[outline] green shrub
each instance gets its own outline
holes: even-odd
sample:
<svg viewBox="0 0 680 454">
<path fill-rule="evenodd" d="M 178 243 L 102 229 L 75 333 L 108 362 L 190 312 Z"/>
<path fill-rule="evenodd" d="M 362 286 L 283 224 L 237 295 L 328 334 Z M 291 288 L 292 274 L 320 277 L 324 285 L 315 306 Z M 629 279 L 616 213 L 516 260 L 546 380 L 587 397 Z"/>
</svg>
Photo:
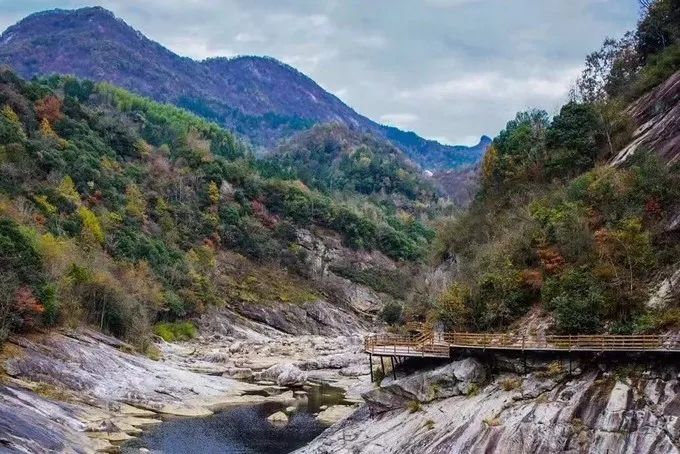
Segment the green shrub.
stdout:
<svg viewBox="0 0 680 454">
<path fill-rule="evenodd" d="M 412 400 L 408 402 L 407 407 L 407 408 L 410 413 L 414 413 L 422 411 L 422 406 L 419 400 Z"/>
<path fill-rule="evenodd" d="M 167 342 L 184 341 L 192 339 L 198 335 L 198 331 L 195 325 L 191 322 L 187 322 L 161 323 L 155 324 L 153 333 L 162 338 Z"/>
<path fill-rule="evenodd" d="M 599 283 L 588 270 L 581 269 L 566 272 L 560 276 L 547 281 L 543 289 L 543 298 L 548 308 L 554 310 L 558 330 L 564 333 L 589 333 L 598 332 L 602 327 L 602 313 L 605 303 L 605 297 Z"/>
<path fill-rule="evenodd" d="M 402 313 L 402 306 L 399 304 L 393 302 L 389 302 L 383 307 L 380 316 L 386 323 L 391 324 L 396 324 L 401 321 Z"/>
</svg>

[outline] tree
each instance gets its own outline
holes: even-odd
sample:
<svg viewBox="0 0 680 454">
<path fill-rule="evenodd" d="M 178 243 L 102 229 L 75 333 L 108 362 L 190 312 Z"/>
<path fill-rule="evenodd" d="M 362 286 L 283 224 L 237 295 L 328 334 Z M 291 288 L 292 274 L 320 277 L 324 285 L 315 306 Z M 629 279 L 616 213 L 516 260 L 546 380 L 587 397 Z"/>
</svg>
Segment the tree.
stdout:
<svg viewBox="0 0 680 454">
<path fill-rule="evenodd" d="M 492 143 L 487 149 L 484 155 L 482 162 L 481 172 L 482 178 L 482 183 L 486 185 L 490 184 L 493 179 L 498 159 L 498 151 Z"/>
<path fill-rule="evenodd" d="M 471 296 L 469 287 L 460 283 L 455 283 L 439 296 L 436 301 L 437 318 L 444 323 L 447 329 L 461 330 L 467 328 L 471 314 L 469 306 Z"/>
<path fill-rule="evenodd" d="M 127 203 L 126 204 L 126 212 L 131 216 L 138 219 L 143 220 L 146 212 L 146 201 L 138 186 L 135 184 L 131 184 L 127 186 L 125 195 Z"/>
<path fill-rule="evenodd" d="M 554 117 L 546 135 L 547 146 L 552 149 L 549 162 L 556 174 L 561 175 L 569 174 L 575 171 L 582 171 L 592 166 L 598 153 L 597 141 L 598 121 L 597 114 L 591 105 L 572 101 L 563 106 L 558 115 Z M 566 155 L 568 160 L 554 151 L 564 149 L 569 151 Z"/>
<path fill-rule="evenodd" d="M 636 40 L 636 49 L 643 62 L 647 60 L 649 56 L 660 52 L 672 44 L 680 40 L 680 0 L 641 0 L 642 17 L 638 24 L 635 36 Z"/>
<path fill-rule="evenodd" d="M 82 223 L 83 229 L 83 233 L 86 239 L 102 244 L 104 243 L 105 237 L 104 232 L 98 219 L 95 213 L 83 206 L 78 209 L 78 213 Z"/>
<path fill-rule="evenodd" d="M 210 181 L 207 192 L 208 192 L 208 197 L 212 205 L 216 205 L 219 203 L 220 197 L 220 191 L 218 185 L 214 182 L 216 181 Z"/>
<path fill-rule="evenodd" d="M 53 95 L 51 95 L 39 100 L 35 104 L 36 114 L 41 121 L 46 120 L 53 124 L 61 119 L 63 115 L 61 111 L 62 103 L 60 99 Z"/>
<path fill-rule="evenodd" d="M 23 125 L 18 116 L 10 106 L 6 104 L 2 109 L 2 116 L 0 116 L 0 141 L 4 144 L 20 142 L 26 139 L 26 136 Z"/>
<path fill-rule="evenodd" d="M 71 177 L 68 174 L 60 183 L 57 187 L 58 194 L 70 202 L 76 205 L 80 203 L 80 196 Z"/>
</svg>

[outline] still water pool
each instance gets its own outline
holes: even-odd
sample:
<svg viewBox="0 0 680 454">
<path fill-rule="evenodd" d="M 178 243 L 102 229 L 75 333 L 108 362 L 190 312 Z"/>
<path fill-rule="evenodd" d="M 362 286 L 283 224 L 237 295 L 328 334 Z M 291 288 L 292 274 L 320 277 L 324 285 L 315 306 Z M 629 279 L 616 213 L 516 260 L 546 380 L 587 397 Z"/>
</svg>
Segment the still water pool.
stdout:
<svg viewBox="0 0 680 454">
<path fill-rule="evenodd" d="M 160 452 L 172 454 L 188 453 L 221 454 L 279 454 L 288 453 L 303 446 L 321 433 L 327 427 L 317 421 L 313 414 L 319 411 L 320 405 L 344 404 L 344 394 L 337 388 L 324 386 L 308 389 L 308 399 L 299 403 L 296 411 L 289 415 L 289 423 L 284 426 L 273 426 L 266 418 L 277 411 L 281 411 L 287 406 L 276 402 L 235 407 L 204 418 L 183 418 L 169 420 L 145 432 L 140 438 L 132 440 L 122 447 L 122 453 L 138 453 L 140 448 L 145 448 L 153 452 Z"/>
</svg>

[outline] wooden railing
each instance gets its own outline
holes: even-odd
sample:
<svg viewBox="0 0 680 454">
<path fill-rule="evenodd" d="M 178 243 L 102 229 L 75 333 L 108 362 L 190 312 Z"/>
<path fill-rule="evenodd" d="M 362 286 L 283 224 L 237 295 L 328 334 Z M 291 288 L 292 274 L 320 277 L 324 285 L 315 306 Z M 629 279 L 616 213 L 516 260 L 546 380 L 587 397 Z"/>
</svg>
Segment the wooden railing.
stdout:
<svg viewBox="0 0 680 454">
<path fill-rule="evenodd" d="M 620 351 L 627 352 L 658 351 L 680 352 L 680 335 L 667 334 L 655 335 L 615 335 L 611 334 L 595 335 L 526 335 L 507 333 L 479 333 L 457 332 L 435 333 L 431 331 L 417 336 L 405 336 L 385 334 L 366 336 L 364 350 L 369 353 L 398 356 L 425 356 L 448 357 L 451 348 L 489 349 L 533 351 Z"/>
<path fill-rule="evenodd" d="M 444 342 L 452 347 L 467 348 L 485 348 L 523 350 L 577 351 L 680 351 L 680 336 L 672 335 L 615 335 L 611 334 L 595 335 L 558 335 L 530 336 L 506 333 L 469 333 L 449 332 L 442 335 Z"/>
<path fill-rule="evenodd" d="M 367 336 L 364 340 L 364 350 L 369 353 L 384 355 L 399 356 L 423 356 L 448 357 L 450 349 L 448 345 L 435 342 L 434 336 L 432 332 L 427 332 L 417 336 L 381 334 Z"/>
</svg>

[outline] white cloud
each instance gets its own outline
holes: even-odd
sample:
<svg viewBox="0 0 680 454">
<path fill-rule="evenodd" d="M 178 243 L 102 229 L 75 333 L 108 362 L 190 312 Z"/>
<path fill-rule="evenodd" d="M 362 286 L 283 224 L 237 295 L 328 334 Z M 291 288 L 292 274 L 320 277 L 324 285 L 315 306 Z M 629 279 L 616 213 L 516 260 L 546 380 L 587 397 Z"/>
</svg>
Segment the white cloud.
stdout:
<svg viewBox="0 0 680 454">
<path fill-rule="evenodd" d="M 634 0 L 425 0 L 421 2 L 409 0 L 372 1 L 358 0 L 189 0 L 0 0 L 0 23 L 8 24 L 35 11 L 57 7 L 72 8 L 96 4 L 108 8 L 135 28 L 179 54 L 201 59 L 209 56 L 270 55 L 296 67 L 326 88 L 336 87 L 334 93 L 357 111 L 371 118 L 413 130 L 424 137 L 439 138 L 445 142 L 475 143 L 482 134 L 495 135 L 517 111 L 530 107 L 543 108 L 552 113 L 559 107 L 586 54 L 597 48 L 606 36 L 618 36 L 635 25 L 638 6 Z"/>
<path fill-rule="evenodd" d="M 568 92 L 571 84 L 579 73 L 580 67 L 575 67 L 556 73 L 548 73 L 541 76 L 531 76 L 527 77 L 519 76 L 512 77 L 506 76 L 499 72 L 473 73 L 466 74 L 444 81 L 424 85 L 413 90 L 406 90 L 399 93 L 399 97 L 406 99 L 426 99 L 436 101 L 453 101 L 465 99 L 486 100 L 508 100 L 528 98 L 550 101 L 563 98 Z"/>
<path fill-rule="evenodd" d="M 417 115 L 410 113 L 390 113 L 379 116 L 379 120 L 381 123 L 402 128 L 407 128 L 419 119 Z"/>
<path fill-rule="evenodd" d="M 241 43 L 248 43 L 263 42 L 265 41 L 265 37 L 261 35 L 252 33 L 245 32 L 241 32 L 236 34 L 234 40 Z"/>
</svg>

